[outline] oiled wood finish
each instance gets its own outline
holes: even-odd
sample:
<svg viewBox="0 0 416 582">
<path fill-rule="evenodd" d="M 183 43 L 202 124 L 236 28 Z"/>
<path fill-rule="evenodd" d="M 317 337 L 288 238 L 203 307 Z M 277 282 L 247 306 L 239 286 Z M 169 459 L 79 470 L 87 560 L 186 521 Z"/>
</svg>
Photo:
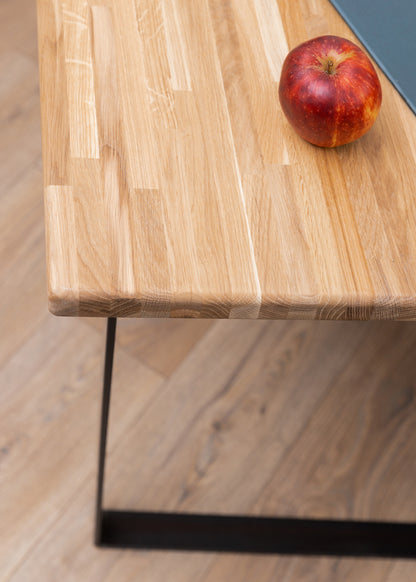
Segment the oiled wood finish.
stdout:
<svg viewBox="0 0 416 582">
<path fill-rule="evenodd" d="M 38 10 L 44 165 L 50 309 L 58 315 L 231 318 L 374 319 L 416 319 L 416 118 L 382 74 L 383 102 L 381 114 L 370 132 L 358 141 L 335 150 L 315 148 L 297 136 L 282 115 L 277 94 L 281 64 L 288 50 L 310 37 L 330 33 L 355 38 L 326 0 L 51 0 L 38 0 Z"/>
<path fill-rule="evenodd" d="M 125 495 L 133 508 L 173 508 L 182 496 L 181 507 L 196 511 L 215 510 L 281 514 L 416 520 L 415 367 L 416 340 L 414 324 L 399 323 L 267 322 L 155 321 L 150 320 L 121 320 L 118 329 L 106 501 L 122 508 Z M 104 336 L 99 319 L 57 319 L 47 315 L 46 302 L 39 106 L 36 61 L 36 18 L 34 0 L 0 0 L 0 283 L 1 287 L 0 388 L 0 582 L 352 582 L 415 582 L 416 562 L 407 561 L 212 555 L 165 552 L 121 552 L 95 549 L 92 542 L 99 406 Z M 161 464 L 170 453 L 169 470 L 152 458 L 152 446 L 161 453 Z M 145 436 L 142 421 L 154 436 Z M 193 439 L 181 439 L 183 431 L 189 432 Z M 144 469 L 144 459 L 154 468 Z"/>
</svg>

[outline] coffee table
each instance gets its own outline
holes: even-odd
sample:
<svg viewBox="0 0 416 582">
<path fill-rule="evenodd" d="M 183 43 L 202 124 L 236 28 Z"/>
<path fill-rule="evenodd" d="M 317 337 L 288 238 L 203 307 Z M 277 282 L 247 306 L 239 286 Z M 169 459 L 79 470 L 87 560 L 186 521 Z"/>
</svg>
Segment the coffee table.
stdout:
<svg viewBox="0 0 416 582">
<path fill-rule="evenodd" d="M 374 319 L 416 320 L 416 118 L 381 72 L 384 105 L 372 131 L 353 144 L 334 149 L 320 149 L 300 140 L 285 120 L 278 104 L 278 83 L 282 61 L 290 48 L 310 37 L 328 33 L 355 38 L 327 0 L 293 2 L 279 0 L 38 0 L 39 51 L 49 303 L 52 313 L 62 316 L 94 316 L 108 318 L 97 497 L 96 544 L 109 546 L 353 555 L 416 556 L 416 524 L 125 512 L 102 509 L 105 454 L 116 324 L 116 317 L 369 320 Z"/>
</svg>

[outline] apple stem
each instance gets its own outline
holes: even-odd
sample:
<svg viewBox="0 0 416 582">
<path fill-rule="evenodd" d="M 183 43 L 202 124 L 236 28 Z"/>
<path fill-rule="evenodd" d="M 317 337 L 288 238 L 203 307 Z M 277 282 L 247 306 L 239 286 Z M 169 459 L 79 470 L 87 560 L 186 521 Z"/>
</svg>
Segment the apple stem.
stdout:
<svg viewBox="0 0 416 582">
<path fill-rule="evenodd" d="M 332 60 L 330 58 L 327 62 L 326 68 L 326 72 L 331 75 L 332 74 L 334 73 L 334 64 Z"/>
</svg>

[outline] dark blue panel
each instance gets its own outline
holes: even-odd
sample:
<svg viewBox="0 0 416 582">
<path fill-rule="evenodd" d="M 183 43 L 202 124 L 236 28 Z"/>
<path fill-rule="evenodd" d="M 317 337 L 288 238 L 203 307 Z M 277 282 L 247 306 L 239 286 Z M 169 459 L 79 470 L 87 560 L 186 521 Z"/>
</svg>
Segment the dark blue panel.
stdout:
<svg viewBox="0 0 416 582">
<path fill-rule="evenodd" d="M 362 43 L 402 96 L 412 110 L 416 114 L 416 0 L 329 0 L 341 15 Z"/>
</svg>

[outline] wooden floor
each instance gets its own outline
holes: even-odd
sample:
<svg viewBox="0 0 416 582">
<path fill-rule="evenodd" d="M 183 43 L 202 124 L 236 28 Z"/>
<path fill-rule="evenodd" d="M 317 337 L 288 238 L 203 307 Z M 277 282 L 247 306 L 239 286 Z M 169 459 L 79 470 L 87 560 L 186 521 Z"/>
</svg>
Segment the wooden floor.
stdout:
<svg viewBox="0 0 416 582">
<path fill-rule="evenodd" d="M 416 520 L 416 325 L 409 323 L 190 321 L 125 320 L 119 326 L 111 423 L 106 504 L 122 508 L 172 509 L 277 515 Z M 35 8 L 33 0 L 0 0 L 0 322 L 0 580 L 18 582 L 130 582 L 273 582 L 357 581 L 374 582 L 410 582 L 416 580 L 416 562 L 404 561 L 273 557 L 96 550 L 92 541 L 100 388 L 104 342 L 104 321 L 54 318 L 46 312 L 43 215 Z"/>
</svg>

